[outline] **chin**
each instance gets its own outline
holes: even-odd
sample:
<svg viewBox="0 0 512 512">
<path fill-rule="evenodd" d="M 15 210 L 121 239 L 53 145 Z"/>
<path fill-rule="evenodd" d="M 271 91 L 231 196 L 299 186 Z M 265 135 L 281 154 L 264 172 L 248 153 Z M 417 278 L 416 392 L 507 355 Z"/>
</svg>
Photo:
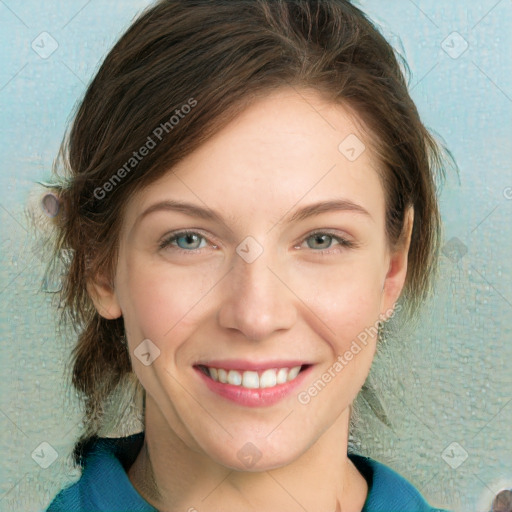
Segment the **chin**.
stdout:
<svg viewBox="0 0 512 512">
<path fill-rule="evenodd" d="M 289 444 L 277 442 L 264 437 L 259 438 L 249 436 L 239 437 L 230 440 L 228 444 L 217 445 L 203 448 L 204 453 L 216 463 L 236 471 L 249 472 L 262 472 L 286 466 L 297 460 L 308 448 L 308 443 L 300 443 L 297 439 L 290 435 L 293 442 Z"/>
</svg>

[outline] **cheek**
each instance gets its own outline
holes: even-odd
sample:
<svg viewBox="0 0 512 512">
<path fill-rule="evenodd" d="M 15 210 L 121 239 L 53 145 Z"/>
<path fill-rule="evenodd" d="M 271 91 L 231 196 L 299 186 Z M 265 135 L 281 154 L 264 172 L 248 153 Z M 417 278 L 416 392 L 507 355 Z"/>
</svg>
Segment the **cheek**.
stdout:
<svg viewBox="0 0 512 512">
<path fill-rule="evenodd" d="M 194 316 L 194 311 L 200 304 L 214 284 L 213 274 L 202 269 L 192 270 L 190 268 L 175 266 L 170 273 L 168 264 L 141 262 L 135 259 L 127 262 L 124 268 L 119 267 L 119 283 L 118 288 L 119 300 L 127 328 L 133 337 L 147 338 L 167 343 L 172 339 L 176 332 L 189 329 Z"/>
<path fill-rule="evenodd" d="M 337 353 L 345 350 L 345 346 L 367 328 L 373 326 L 378 319 L 382 289 L 381 268 L 369 259 L 362 258 L 356 261 L 347 262 L 338 266 L 318 267 L 303 271 L 297 278 L 297 293 L 304 301 L 313 314 L 308 315 L 322 333 L 325 339 L 329 341 L 333 350 Z"/>
<path fill-rule="evenodd" d="M 323 338 L 321 366 L 315 376 L 298 394 L 297 399 L 306 413 L 314 410 L 314 414 L 306 414 L 305 421 L 311 424 L 313 428 L 318 428 L 317 418 L 329 418 L 328 422 L 333 421 L 355 398 L 365 381 L 374 357 L 377 339 L 380 299 L 382 284 L 379 272 L 373 266 L 347 266 L 335 273 L 331 270 L 315 293 L 309 292 L 308 307 L 315 313 L 310 315 L 310 326 Z M 306 275 L 302 275 L 304 281 L 309 281 Z"/>
<path fill-rule="evenodd" d="M 170 270 L 168 262 L 160 260 L 152 261 L 139 257 L 135 254 L 126 259 L 124 265 L 119 266 L 116 286 L 127 329 L 132 338 L 146 338 L 170 345 L 173 339 L 182 339 L 190 335 L 207 308 L 214 306 L 211 300 L 222 286 L 223 272 L 217 267 L 209 265 L 184 266 L 174 265 Z M 337 262 L 299 264 L 283 269 L 281 273 L 299 299 L 295 306 L 302 309 L 302 315 L 332 346 L 338 353 L 356 336 L 367 327 L 374 324 L 379 314 L 382 266 L 368 252 L 364 255 L 356 254 L 342 258 Z"/>
</svg>

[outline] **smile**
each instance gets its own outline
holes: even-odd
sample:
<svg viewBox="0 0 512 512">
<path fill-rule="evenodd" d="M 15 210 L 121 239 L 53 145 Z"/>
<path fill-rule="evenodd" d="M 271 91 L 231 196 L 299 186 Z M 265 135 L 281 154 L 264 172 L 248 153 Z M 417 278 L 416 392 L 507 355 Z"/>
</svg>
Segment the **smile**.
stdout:
<svg viewBox="0 0 512 512">
<path fill-rule="evenodd" d="M 239 386 L 250 389 L 267 388 L 273 387 L 293 380 L 297 377 L 301 370 L 302 366 L 296 366 L 289 368 L 268 369 L 263 371 L 255 371 L 249 370 L 243 371 L 233 370 L 229 370 L 221 368 L 202 366 L 203 371 L 211 378 L 217 382 Z"/>
<path fill-rule="evenodd" d="M 276 364 L 273 368 L 268 365 L 255 365 L 250 363 L 238 364 L 233 362 L 221 364 L 219 363 L 199 364 L 193 366 L 210 391 L 240 405 L 251 407 L 269 406 L 291 395 L 293 390 L 299 386 L 314 365 L 308 364 L 300 364 L 296 361 L 289 364 L 284 363 Z"/>
</svg>

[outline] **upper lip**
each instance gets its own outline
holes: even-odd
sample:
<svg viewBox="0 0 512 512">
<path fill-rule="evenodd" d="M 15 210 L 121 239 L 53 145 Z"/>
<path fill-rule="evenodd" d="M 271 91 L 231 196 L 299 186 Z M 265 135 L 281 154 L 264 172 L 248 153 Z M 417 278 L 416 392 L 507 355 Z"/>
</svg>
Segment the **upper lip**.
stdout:
<svg viewBox="0 0 512 512">
<path fill-rule="evenodd" d="M 250 370 L 257 371 L 270 369 L 289 368 L 310 364 L 303 360 L 289 360 L 257 361 L 251 361 L 239 359 L 231 359 L 227 360 L 214 360 L 199 362 L 193 366 L 202 366 L 225 369 L 228 370 L 240 370 L 238 371 Z"/>
</svg>

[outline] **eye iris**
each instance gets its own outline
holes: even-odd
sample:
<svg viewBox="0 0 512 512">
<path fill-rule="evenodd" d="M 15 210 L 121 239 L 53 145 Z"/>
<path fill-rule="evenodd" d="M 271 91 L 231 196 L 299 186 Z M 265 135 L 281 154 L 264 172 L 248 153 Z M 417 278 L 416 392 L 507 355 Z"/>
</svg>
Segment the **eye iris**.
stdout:
<svg viewBox="0 0 512 512">
<path fill-rule="evenodd" d="M 321 244 L 320 245 L 323 243 L 325 244 L 325 238 L 327 238 L 327 242 L 326 246 L 319 248 L 325 248 L 329 246 L 332 239 L 332 236 L 327 234 L 317 234 L 310 237 Z M 311 247 L 314 248 L 316 247 Z"/>
<path fill-rule="evenodd" d="M 193 239 L 195 238 L 196 239 L 196 243 L 201 238 L 194 234 L 186 234 L 179 236 L 176 240 L 179 246 L 179 241 L 183 239 L 187 240 L 186 241 L 186 243 L 194 243 Z M 194 249 L 198 247 L 196 247 L 192 247 L 193 250 Z M 190 249 L 191 247 L 184 247 Z"/>
<path fill-rule="evenodd" d="M 308 246 L 311 248 L 317 248 L 324 249 L 329 247 L 334 237 L 326 233 L 314 234 L 308 238 Z M 180 240 L 185 239 L 185 244 L 193 244 L 198 242 L 200 243 L 202 237 L 196 234 L 192 233 L 185 233 L 174 238 L 178 246 L 181 248 Z M 312 247 L 310 241 L 312 238 L 316 241 L 313 243 L 317 243 L 322 247 Z M 199 248 L 198 246 L 192 247 L 189 246 L 184 249 L 195 249 Z"/>
</svg>

